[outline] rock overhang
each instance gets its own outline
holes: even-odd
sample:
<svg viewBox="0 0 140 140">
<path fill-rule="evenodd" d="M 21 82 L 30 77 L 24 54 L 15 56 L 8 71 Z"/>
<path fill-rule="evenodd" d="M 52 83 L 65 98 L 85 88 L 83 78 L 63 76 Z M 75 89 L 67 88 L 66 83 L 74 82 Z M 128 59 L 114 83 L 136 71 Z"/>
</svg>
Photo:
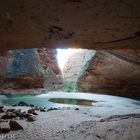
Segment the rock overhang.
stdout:
<svg viewBox="0 0 140 140">
<path fill-rule="evenodd" d="M 61 45 L 65 46 L 77 47 L 91 49 L 118 49 L 122 48 L 133 49 L 140 49 L 140 1 L 138 0 L 80 0 L 61 0 L 57 1 L 47 0 L 27 0 L 17 1 L 5 0 L 0 2 L 0 49 L 10 49 L 31 48 L 46 47 L 50 48 L 54 48 Z"/>
</svg>

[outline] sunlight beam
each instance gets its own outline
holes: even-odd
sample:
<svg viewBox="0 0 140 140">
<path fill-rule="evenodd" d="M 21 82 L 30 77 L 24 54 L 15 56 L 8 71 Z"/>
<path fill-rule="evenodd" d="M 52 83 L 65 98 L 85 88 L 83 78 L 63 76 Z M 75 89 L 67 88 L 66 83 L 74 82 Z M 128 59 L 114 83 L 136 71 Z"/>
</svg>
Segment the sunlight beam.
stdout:
<svg viewBox="0 0 140 140">
<path fill-rule="evenodd" d="M 66 62 L 67 62 L 71 55 L 78 52 L 79 51 L 83 49 L 75 49 L 69 48 L 67 49 L 57 49 L 57 56 L 58 64 L 61 70 L 62 71 Z"/>
</svg>

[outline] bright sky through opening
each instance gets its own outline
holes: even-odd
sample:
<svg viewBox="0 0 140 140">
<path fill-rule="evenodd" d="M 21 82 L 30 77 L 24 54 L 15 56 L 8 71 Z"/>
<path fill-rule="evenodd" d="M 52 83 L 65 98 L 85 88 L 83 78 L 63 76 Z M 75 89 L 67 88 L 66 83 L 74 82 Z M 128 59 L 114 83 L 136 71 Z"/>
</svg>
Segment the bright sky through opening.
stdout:
<svg viewBox="0 0 140 140">
<path fill-rule="evenodd" d="M 82 49 L 74 49 L 68 48 L 70 49 L 57 49 L 57 56 L 58 64 L 61 70 L 62 71 L 66 62 L 67 62 L 70 56 L 75 53 L 81 50 Z"/>
</svg>

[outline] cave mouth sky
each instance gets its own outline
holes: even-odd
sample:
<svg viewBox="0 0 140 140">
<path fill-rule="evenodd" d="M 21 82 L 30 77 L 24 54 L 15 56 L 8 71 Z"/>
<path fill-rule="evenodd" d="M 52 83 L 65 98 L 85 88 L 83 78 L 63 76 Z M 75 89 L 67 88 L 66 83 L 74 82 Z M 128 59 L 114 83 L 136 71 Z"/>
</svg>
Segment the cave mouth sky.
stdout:
<svg viewBox="0 0 140 140">
<path fill-rule="evenodd" d="M 59 48 L 55 50 L 57 50 L 57 59 L 60 70 L 62 71 L 66 62 L 67 62 L 71 55 L 80 51 L 81 50 L 83 49 L 75 49 L 77 48 L 73 49 L 73 48 L 64 49 Z"/>
</svg>

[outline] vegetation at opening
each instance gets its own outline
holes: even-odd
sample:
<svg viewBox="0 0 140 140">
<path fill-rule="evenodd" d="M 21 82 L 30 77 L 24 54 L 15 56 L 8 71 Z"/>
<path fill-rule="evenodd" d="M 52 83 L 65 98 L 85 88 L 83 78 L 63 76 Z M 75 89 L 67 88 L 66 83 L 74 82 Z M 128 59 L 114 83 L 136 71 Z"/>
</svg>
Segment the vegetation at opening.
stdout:
<svg viewBox="0 0 140 140">
<path fill-rule="evenodd" d="M 75 90 L 75 84 L 70 81 L 66 80 L 64 80 L 64 89 L 62 89 L 66 92 L 74 92 Z"/>
</svg>

